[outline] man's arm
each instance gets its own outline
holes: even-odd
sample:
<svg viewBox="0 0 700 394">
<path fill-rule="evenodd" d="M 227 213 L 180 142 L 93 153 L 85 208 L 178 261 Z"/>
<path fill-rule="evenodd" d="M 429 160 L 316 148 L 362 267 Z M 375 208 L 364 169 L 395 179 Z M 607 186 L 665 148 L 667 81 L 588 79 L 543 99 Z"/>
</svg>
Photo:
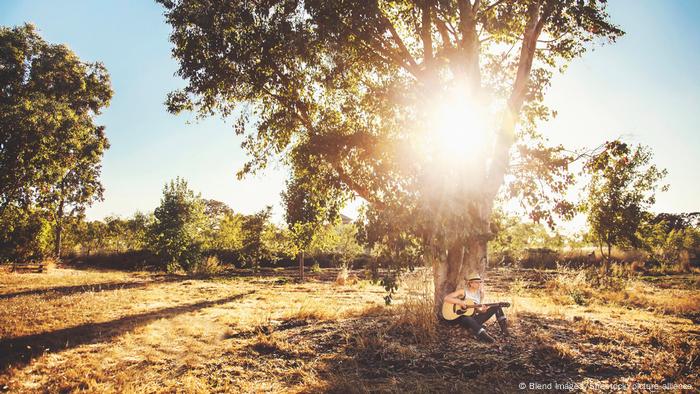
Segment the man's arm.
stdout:
<svg viewBox="0 0 700 394">
<path fill-rule="evenodd" d="M 482 285 L 479 291 L 480 292 L 480 296 L 481 304 L 485 304 L 486 303 L 485 296 L 485 292 Z M 482 313 L 486 312 L 488 309 L 488 307 L 482 307 L 484 306 L 475 309 L 481 313 Z"/>
<path fill-rule="evenodd" d="M 453 292 L 448 294 L 444 297 L 444 302 L 445 302 L 462 306 L 462 307 L 466 307 L 468 305 L 465 301 L 458 298 L 464 292 L 461 290 L 457 290 Z"/>
</svg>

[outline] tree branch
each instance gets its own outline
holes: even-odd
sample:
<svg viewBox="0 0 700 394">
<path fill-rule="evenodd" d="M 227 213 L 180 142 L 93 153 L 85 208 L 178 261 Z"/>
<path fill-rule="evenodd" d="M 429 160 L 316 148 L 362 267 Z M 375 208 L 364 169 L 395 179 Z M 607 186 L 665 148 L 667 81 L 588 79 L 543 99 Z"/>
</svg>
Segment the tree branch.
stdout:
<svg viewBox="0 0 700 394">
<path fill-rule="evenodd" d="M 433 0 L 424 0 L 422 10 L 422 20 L 421 33 L 423 44 L 423 62 L 427 69 L 429 69 L 433 59 L 432 46 L 432 27 L 431 16 L 432 10 L 431 4 Z"/>
<path fill-rule="evenodd" d="M 435 24 L 442 39 L 445 49 L 452 49 L 452 43 L 449 34 L 448 29 L 444 21 L 440 20 L 436 12 L 435 17 Z"/>
<path fill-rule="evenodd" d="M 409 55 L 410 60 L 406 61 L 403 56 L 386 48 L 383 44 L 383 40 L 372 36 L 370 33 L 363 32 L 359 32 L 355 30 L 342 21 L 338 21 L 344 28 L 351 32 L 367 46 L 374 51 L 376 56 L 405 70 L 411 74 L 414 78 L 418 79 L 420 75 L 414 59 Z M 390 58 L 391 62 L 388 61 Z"/>
<path fill-rule="evenodd" d="M 481 81 L 479 62 L 479 43 L 476 31 L 476 26 L 475 11 L 479 4 L 478 0 L 472 6 L 468 0 L 459 0 L 458 3 L 460 18 L 460 28 L 462 35 L 460 44 L 460 51 L 464 67 L 463 71 L 468 79 L 471 88 L 475 91 L 480 87 Z"/>
<path fill-rule="evenodd" d="M 523 33 L 521 52 L 513 89 L 508 102 L 508 107 L 496 140 L 494 151 L 494 157 L 486 179 L 486 186 L 483 190 L 489 198 L 496 195 L 502 183 L 509 164 L 509 151 L 515 139 L 515 126 L 526 95 L 535 51 L 538 38 L 551 12 L 551 8 L 545 7 L 540 15 L 541 0 L 530 5 L 528 9 L 528 20 Z"/>
<path fill-rule="evenodd" d="M 389 31 L 391 35 L 393 40 L 398 47 L 404 61 L 406 61 L 409 67 L 414 70 L 412 73 L 414 76 L 418 75 L 417 71 L 418 67 L 417 63 L 413 57 L 408 50 L 400 36 L 396 30 L 393 24 L 384 14 L 379 8 L 377 11 L 381 21 L 384 27 Z"/>
</svg>

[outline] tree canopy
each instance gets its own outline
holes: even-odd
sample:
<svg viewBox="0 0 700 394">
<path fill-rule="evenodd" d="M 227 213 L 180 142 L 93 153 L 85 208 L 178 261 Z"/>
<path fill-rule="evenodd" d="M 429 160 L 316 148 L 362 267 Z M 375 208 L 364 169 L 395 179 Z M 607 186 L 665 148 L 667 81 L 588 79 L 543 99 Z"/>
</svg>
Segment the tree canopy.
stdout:
<svg viewBox="0 0 700 394">
<path fill-rule="evenodd" d="M 607 142 L 603 151 L 589 159 L 584 168 L 591 174 L 591 180 L 588 186 L 588 194 L 584 206 L 587 211 L 591 234 L 598 244 L 607 246 L 608 258 L 610 258 L 612 246 L 640 247 L 641 243 L 638 233 L 640 225 L 648 213 L 648 209 L 655 201 L 655 192 L 659 183 L 668 172 L 664 169 L 659 169 L 651 163 L 652 155 L 649 148 L 641 145 L 633 147 L 619 140 Z M 668 186 L 662 186 L 661 190 L 666 190 Z"/>
<path fill-rule="evenodd" d="M 102 197 L 103 188 L 99 180 L 102 155 L 109 146 L 103 127 L 95 124 L 94 119 L 110 101 L 112 93 L 109 76 L 104 66 L 99 62 L 89 63 L 81 61 L 67 46 L 48 43 L 39 36 L 34 26 L 29 24 L 12 28 L 0 27 L 0 213 L 11 206 L 22 209 L 38 207 L 43 211 L 50 212 L 55 229 L 55 253 L 60 256 L 60 242 L 63 217 L 82 212 L 87 205 Z"/>
<path fill-rule="evenodd" d="M 155 219 L 150 229 L 151 248 L 169 264 L 171 264 L 170 269 L 182 268 L 189 269 L 198 264 L 201 258 L 202 246 L 207 225 L 207 218 L 205 212 L 205 204 L 200 195 L 194 193 L 188 186 L 186 181 L 179 177 L 164 186 L 160 207 L 156 208 L 154 213 Z"/>
<path fill-rule="evenodd" d="M 180 64 L 178 73 L 188 84 L 167 97 L 169 111 L 196 110 L 203 116 L 217 113 L 238 116 L 236 128 L 251 159 L 238 174 L 256 172 L 278 158 L 292 167 L 292 176 L 309 171 L 326 180 L 305 192 L 339 200 L 357 195 L 366 201 L 377 226 L 400 233 L 383 239 L 397 239 L 406 245 L 418 245 L 424 259 L 433 262 L 436 273 L 436 300 L 468 270 L 484 270 L 486 243 L 492 236 L 490 217 L 494 201 L 507 173 L 512 173 L 511 158 L 557 153 L 537 143 L 524 144 L 528 137 L 536 137 L 536 121 L 549 119 L 554 113 L 543 104 L 544 93 L 554 72 L 563 69 L 568 61 L 584 53 L 589 44 L 598 39 L 612 41 L 624 33 L 608 20 L 605 1 L 559 0 L 484 1 L 452 0 L 359 1 L 355 0 L 278 0 L 234 2 L 222 0 L 158 0 L 166 9 L 166 19 L 172 26 L 173 54 Z M 567 207 L 544 193 L 531 194 L 539 218 Z M 536 171 L 566 167 L 566 161 L 546 160 Z M 555 189 L 563 184 L 551 177 Z M 522 149 L 511 150 L 517 142 Z"/>
</svg>

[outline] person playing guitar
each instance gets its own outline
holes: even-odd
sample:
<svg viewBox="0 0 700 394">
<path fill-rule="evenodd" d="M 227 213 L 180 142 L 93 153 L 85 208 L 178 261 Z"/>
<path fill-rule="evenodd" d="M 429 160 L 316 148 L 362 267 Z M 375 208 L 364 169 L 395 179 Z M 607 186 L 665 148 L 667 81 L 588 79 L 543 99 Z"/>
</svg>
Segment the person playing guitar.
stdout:
<svg viewBox="0 0 700 394">
<path fill-rule="evenodd" d="M 508 336 L 509 334 L 506 317 L 500 305 L 492 305 L 490 306 L 479 306 L 475 307 L 475 313 L 466 313 L 457 317 L 453 320 L 447 320 L 450 322 L 456 322 L 463 326 L 472 330 L 479 340 L 486 342 L 493 343 L 494 339 L 486 331 L 482 324 L 495 315 L 503 335 Z M 459 288 L 455 291 L 446 295 L 444 299 L 445 304 L 454 304 L 463 308 L 476 304 L 481 305 L 484 299 L 484 291 L 482 285 L 483 281 L 479 274 L 467 275 L 465 288 Z"/>
</svg>

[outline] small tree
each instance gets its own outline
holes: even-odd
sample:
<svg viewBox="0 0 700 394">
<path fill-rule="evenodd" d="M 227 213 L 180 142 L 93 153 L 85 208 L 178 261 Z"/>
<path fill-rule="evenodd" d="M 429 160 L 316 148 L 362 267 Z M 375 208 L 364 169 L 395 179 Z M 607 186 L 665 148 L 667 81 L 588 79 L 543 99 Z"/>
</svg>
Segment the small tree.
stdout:
<svg viewBox="0 0 700 394">
<path fill-rule="evenodd" d="M 695 250 L 700 247 L 700 212 L 676 214 L 662 213 L 653 216 L 650 214 L 645 218 L 644 222 L 640 227 L 640 233 L 646 248 L 655 260 L 666 265 L 670 265 L 677 263 L 681 270 L 687 269 L 686 260 L 682 255 L 690 250 Z"/>
<path fill-rule="evenodd" d="M 207 224 L 204 204 L 200 196 L 189 189 L 186 180 L 179 178 L 165 185 L 160 206 L 156 208 L 154 213 L 155 219 L 150 229 L 150 240 L 153 251 L 157 254 L 167 263 L 173 263 L 187 269 L 191 269 L 200 260 L 205 229 Z"/>
<path fill-rule="evenodd" d="M 613 246 L 636 247 L 641 245 L 637 232 L 647 209 L 655 203 L 655 193 L 658 184 L 668 172 L 664 169 L 660 170 L 651 163 L 652 154 L 649 148 L 641 145 L 634 147 L 618 140 L 605 143 L 605 148 L 601 153 L 594 155 L 583 167 L 592 177 L 588 186 L 588 196 L 582 207 L 588 214 L 588 222 L 591 234 L 598 243 L 601 253 L 609 263 Z M 665 185 L 660 189 L 664 192 L 669 187 Z M 604 244 L 607 248 L 607 257 L 603 250 Z"/>
<path fill-rule="evenodd" d="M 285 218 L 291 235 L 292 247 L 298 256 L 299 266 L 299 277 L 304 281 L 304 259 L 315 237 L 321 229 L 324 222 L 332 222 L 338 215 L 341 202 L 341 195 L 321 186 L 333 180 L 328 179 L 324 171 L 316 171 L 300 166 L 296 166 L 291 179 L 287 181 L 287 190 L 282 195 L 285 205 Z M 299 162 L 304 162 L 308 159 L 297 154 L 292 159 Z M 325 192 L 318 192 L 325 189 Z"/>
<path fill-rule="evenodd" d="M 49 253 L 51 240 L 51 232 L 50 223 L 41 215 L 34 211 L 29 210 L 24 210 L 13 207 L 0 211 L 0 251 L 0 262 L 30 259 L 40 259 Z"/>
<path fill-rule="evenodd" d="M 218 228 L 214 228 L 207 242 L 209 248 L 212 249 L 232 251 L 239 251 L 242 249 L 244 236 L 242 227 L 245 219 L 244 215 L 228 212 L 222 216 L 218 222 Z"/>
<path fill-rule="evenodd" d="M 271 214 L 271 207 L 269 206 L 255 214 L 251 215 L 245 217 L 242 224 L 242 229 L 243 235 L 241 253 L 241 260 L 244 265 L 252 267 L 254 272 L 258 270 L 261 261 L 270 259 L 271 254 L 263 241 L 263 234 Z"/>
<path fill-rule="evenodd" d="M 333 264 L 342 268 L 348 268 L 355 258 L 365 250 L 357 240 L 358 227 L 353 224 L 347 223 L 337 223 L 339 224 L 328 225 L 324 226 L 323 231 L 319 231 L 313 240 L 310 246 L 311 251 L 318 254 L 329 254 L 332 258 Z"/>
</svg>

